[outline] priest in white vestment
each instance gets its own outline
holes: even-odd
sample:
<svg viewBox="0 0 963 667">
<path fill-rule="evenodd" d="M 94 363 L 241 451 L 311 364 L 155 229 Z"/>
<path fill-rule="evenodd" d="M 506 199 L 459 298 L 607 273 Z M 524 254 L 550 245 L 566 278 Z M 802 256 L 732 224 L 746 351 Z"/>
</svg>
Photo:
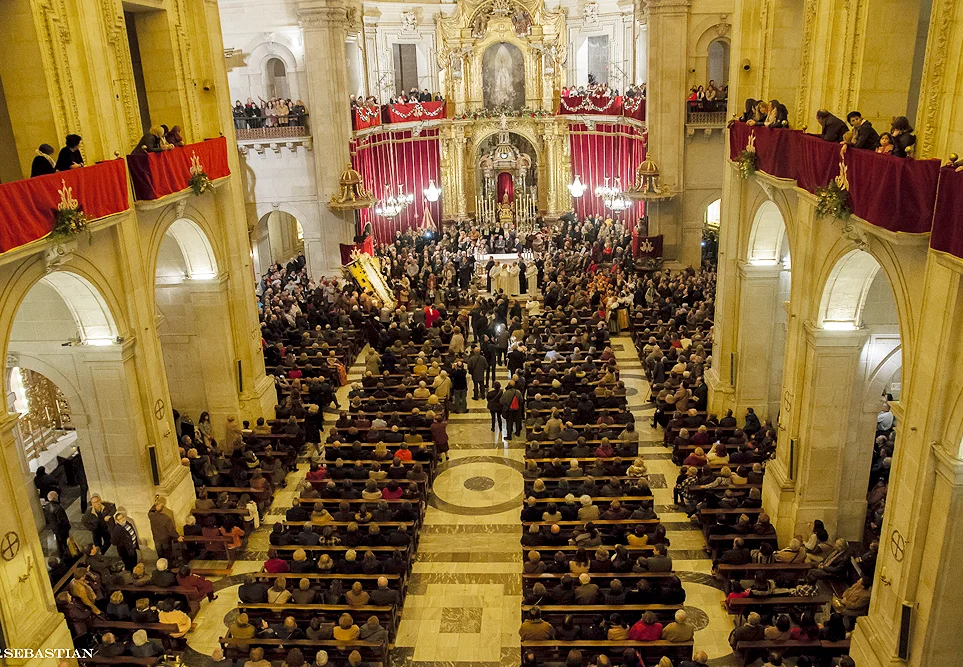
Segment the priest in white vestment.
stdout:
<svg viewBox="0 0 963 667">
<path fill-rule="evenodd" d="M 508 277 L 508 286 L 506 289 L 506 294 L 513 295 L 518 295 L 520 290 L 520 282 L 519 280 L 520 268 L 517 262 L 513 262 L 507 271 Z"/>
</svg>

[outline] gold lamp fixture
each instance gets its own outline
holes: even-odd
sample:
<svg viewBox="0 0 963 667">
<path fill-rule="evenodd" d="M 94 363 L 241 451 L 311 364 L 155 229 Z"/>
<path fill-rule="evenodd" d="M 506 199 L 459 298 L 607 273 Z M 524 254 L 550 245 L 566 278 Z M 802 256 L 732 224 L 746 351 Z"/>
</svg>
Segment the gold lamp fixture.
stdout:
<svg viewBox="0 0 963 667">
<path fill-rule="evenodd" d="M 374 200 L 370 193 L 363 188 L 363 180 L 359 172 L 354 169 L 348 163 L 339 180 L 339 193 L 332 197 L 328 205 L 330 209 L 342 211 L 349 210 L 358 210 L 369 208 L 374 205 Z"/>
<path fill-rule="evenodd" d="M 637 169 L 634 185 L 622 193 L 625 198 L 637 201 L 644 201 L 649 202 L 667 200 L 675 196 L 666 185 L 661 183 L 659 167 L 652 157 L 650 152 Z"/>
</svg>

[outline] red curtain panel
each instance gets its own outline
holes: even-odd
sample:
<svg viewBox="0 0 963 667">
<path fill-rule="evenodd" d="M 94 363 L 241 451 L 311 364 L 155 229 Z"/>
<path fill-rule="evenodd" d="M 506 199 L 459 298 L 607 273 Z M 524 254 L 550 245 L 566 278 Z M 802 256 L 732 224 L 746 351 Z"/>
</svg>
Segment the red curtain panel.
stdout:
<svg viewBox="0 0 963 667">
<path fill-rule="evenodd" d="M 942 252 L 949 253 L 959 258 L 963 258 L 963 172 L 957 172 L 955 167 L 948 166 L 941 169 L 935 208 L 930 244 L 933 249 Z"/>
<path fill-rule="evenodd" d="M 582 183 L 587 187 L 582 197 L 573 200 L 573 206 L 577 216 L 599 215 L 606 217 L 614 217 L 612 212 L 604 207 L 603 201 L 595 195 L 595 188 L 604 184 L 607 176 L 610 185 L 614 185 L 614 178 L 619 176 L 623 191 L 633 186 L 636 169 L 646 156 L 646 136 L 635 127 L 618 123 L 608 124 L 596 124 L 594 130 L 590 130 L 583 124 L 570 124 L 570 143 L 572 167 L 572 178 L 578 175 Z M 637 202 L 622 215 L 623 219 L 634 220 L 642 214 L 642 205 Z"/>
<path fill-rule="evenodd" d="M 374 209 L 364 209 L 358 215 L 360 229 L 370 220 L 376 241 L 383 243 L 390 241 L 396 232 L 419 227 L 423 218 L 424 208 L 429 206 L 434 220 L 441 221 L 441 203 L 444 196 L 434 203 L 427 202 L 422 193 L 432 179 L 439 188 L 441 183 L 438 129 L 427 129 L 414 136 L 411 130 L 377 132 L 352 142 L 352 165 L 362 176 L 365 187 L 377 201 L 386 197 L 389 185 L 393 195 L 398 196 L 398 184 L 404 185 L 404 192 L 414 194 L 414 200 L 404 211 L 394 218 L 388 218 L 375 214 Z"/>
</svg>

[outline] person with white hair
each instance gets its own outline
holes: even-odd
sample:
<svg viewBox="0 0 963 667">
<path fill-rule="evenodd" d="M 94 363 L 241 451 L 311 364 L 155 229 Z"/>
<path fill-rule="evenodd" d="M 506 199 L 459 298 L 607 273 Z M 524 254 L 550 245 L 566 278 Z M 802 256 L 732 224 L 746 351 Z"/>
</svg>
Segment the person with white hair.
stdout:
<svg viewBox="0 0 963 667">
<path fill-rule="evenodd" d="M 135 657 L 148 658 L 159 656 L 163 653 L 163 647 L 158 640 L 149 638 L 145 629 L 137 629 L 132 636 L 132 642 L 129 648 L 130 654 Z"/>
<path fill-rule="evenodd" d="M 62 505 L 57 491 L 52 490 L 47 493 L 47 504 L 44 509 L 47 522 L 55 536 L 58 550 L 62 559 L 70 555 L 69 551 L 68 540 L 70 536 L 71 524 L 66 512 Z"/>
<path fill-rule="evenodd" d="M 692 641 L 695 630 L 694 626 L 688 622 L 687 613 L 682 609 L 678 609 L 674 616 L 674 621 L 663 627 L 661 639 L 665 641 L 683 642 Z"/>
<path fill-rule="evenodd" d="M 157 587 L 165 588 L 175 586 L 177 582 L 175 573 L 169 571 L 169 564 L 167 558 L 159 558 L 156 563 L 155 569 L 151 574 L 151 585 Z"/>
</svg>

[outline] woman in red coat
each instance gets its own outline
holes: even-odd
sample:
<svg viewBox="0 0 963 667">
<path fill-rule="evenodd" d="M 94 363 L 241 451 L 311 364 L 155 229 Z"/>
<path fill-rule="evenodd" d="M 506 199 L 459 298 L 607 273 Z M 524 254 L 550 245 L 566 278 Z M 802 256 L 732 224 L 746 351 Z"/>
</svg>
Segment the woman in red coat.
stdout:
<svg viewBox="0 0 963 667">
<path fill-rule="evenodd" d="M 199 602 L 206 596 L 210 602 L 214 600 L 218 597 L 214 593 L 213 584 L 208 580 L 201 576 L 193 574 L 189 566 L 184 565 L 179 569 L 177 579 L 179 586 L 194 589 L 195 592 L 190 593 L 189 597 L 192 602 Z"/>
</svg>

